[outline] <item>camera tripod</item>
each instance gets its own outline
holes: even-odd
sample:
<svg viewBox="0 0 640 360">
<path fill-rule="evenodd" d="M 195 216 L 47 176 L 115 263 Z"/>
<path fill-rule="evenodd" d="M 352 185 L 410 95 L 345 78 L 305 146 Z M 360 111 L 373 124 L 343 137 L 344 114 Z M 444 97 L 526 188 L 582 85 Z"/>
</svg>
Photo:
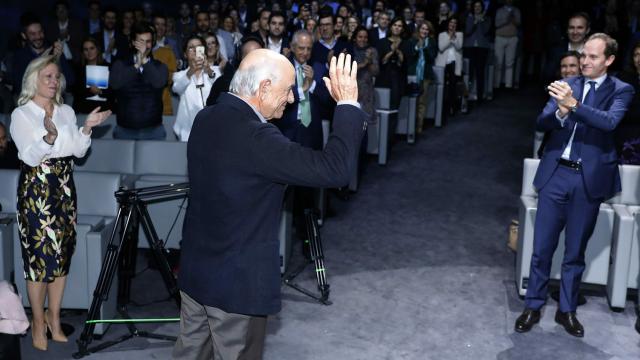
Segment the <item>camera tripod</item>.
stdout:
<svg viewBox="0 0 640 360">
<path fill-rule="evenodd" d="M 333 303 L 329 301 L 330 287 L 327 280 L 322 243 L 318 227 L 317 209 L 305 209 L 304 211 L 308 245 L 306 243 L 301 246 L 310 246 L 309 247 L 311 260 L 306 261 L 288 275 L 283 280 L 284 284 L 307 296 L 308 296 L 324 305 L 330 305 Z M 298 275 L 303 272 L 306 267 L 311 261 L 314 264 L 317 284 L 320 295 L 316 295 L 312 291 L 308 290 L 293 282 Z"/>
<path fill-rule="evenodd" d="M 129 301 L 130 287 L 135 265 L 137 245 L 137 224 L 141 225 L 157 266 L 169 293 L 180 308 L 180 298 L 176 281 L 166 257 L 163 242 L 158 236 L 147 209 L 147 205 L 186 197 L 189 190 L 189 183 L 182 183 L 163 186 L 158 186 L 127 190 L 122 188 L 115 193 L 119 208 L 115 221 L 94 293 L 93 298 L 82 333 L 77 341 L 79 351 L 72 355 L 77 359 L 135 337 L 142 337 L 173 341 L 177 339 L 172 336 L 156 334 L 138 330 L 134 324 L 135 320 L 129 318 L 126 306 Z M 118 311 L 127 325 L 129 333 L 114 340 L 104 342 L 91 348 L 88 347 L 92 340 L 96 322 L 99 322 L 99 313 L 102 303 L 107 299 L 116 271 L 119 271 Z"/>
</svg>

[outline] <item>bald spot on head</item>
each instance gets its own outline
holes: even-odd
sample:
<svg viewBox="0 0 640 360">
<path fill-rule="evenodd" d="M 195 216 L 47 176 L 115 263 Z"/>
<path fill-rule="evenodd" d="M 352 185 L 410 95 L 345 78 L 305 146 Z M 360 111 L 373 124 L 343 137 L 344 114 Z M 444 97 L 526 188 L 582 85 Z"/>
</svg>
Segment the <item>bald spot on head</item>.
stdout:
<svg viewBox="0 0 640 360">
<path fill-rule="evenodd" d="M 293 78 L 294 72 L 293 66 L 288 59 L 284 56 L 271 50 L 262 48 L 260 49 L 256 49 L 248 53 L 244 59 L 240 62 L 239 69 L 241 70 L 245 70 L 253 66 L 262 66 L 277 69 L 278 74 L 283 78 L 285 78 L 290 74 Z"/>
</svg>

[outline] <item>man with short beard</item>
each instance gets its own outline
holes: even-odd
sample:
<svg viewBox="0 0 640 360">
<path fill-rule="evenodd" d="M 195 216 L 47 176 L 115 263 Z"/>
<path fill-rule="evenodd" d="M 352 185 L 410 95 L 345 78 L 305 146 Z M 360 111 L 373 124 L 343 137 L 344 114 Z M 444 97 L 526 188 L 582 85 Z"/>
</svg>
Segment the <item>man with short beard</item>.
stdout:
<svg viewBox="0 0 640 360">
<path fill-rule="evenodd" d="M 269 34 L 267 38 L 266 47 L 271 50 L 284 55 L 284 56 L 288 57 L 290 52 L 289 45 L 289 41 L 287 37 L 283 36 L 284 35 L 286 19 L 283 13 L 274 11 L 271 14 L 269 18 Z"/>
<path fill-rule="evenodd" d="M 263 8 L 259 13 L 258 21 L 259 25 L 259 30 L 250 34 L 257 37 L 259 37 L 266 45 L 267 41 L 267 37 L 269 32 L 269 19 L 272 12 L 266 8 Z"/>
<path fill-rule="evenodd" d="M 200 37 L 204 39 L 211 31 L 210 14 L 205 11 L 198 11 L 196 14 L 196 26 L 195 33 Z M 226 46 L 219 46 L 219 50 L 220 54 L 223 58 L 227 60 L 229 59 Z M 215 34 L 219 44 L 225 44 L 224 40 L 219 34 L 213 33 Z"/>
<path fill-rule="evenodd" d="M 57 41 L 50 45 L 46 42 L 42 24 L 36 16 L 28 12 L 21 17 L 21 22 L 22 30 L 20 35 L 25 44 L 24 48 L 17 50 L 14 56 L 12 78 L 13 91 L 15 95 L 19 95 L 22 88 L 22 82 L 25 71 L 29 63 L 34 59 L 42 55 L 46 55 L 51 54 L 59 57 L 59 64 L 66 81 L 66 85 L 68 89 L 73 85 L 74 79 L 74 74 L 72 69 L 63 52 L 63 47 L 61 42 Z"/>
<path fill-rule="evenodd" d="M 114 62 L 116 56 L 123 56 L 128 50 L 128 42 L 126 37 L 116 28 L 117 20 L 117 13 L 116 9 L 112 7 L 109 7 L 104 10 L 102 19 L 103 23 L 103 31 L 90 35 L 97 40 L 98 45 L 102 51 L 103 57 L 107 62 L 112 63 Z"/>
</svg>

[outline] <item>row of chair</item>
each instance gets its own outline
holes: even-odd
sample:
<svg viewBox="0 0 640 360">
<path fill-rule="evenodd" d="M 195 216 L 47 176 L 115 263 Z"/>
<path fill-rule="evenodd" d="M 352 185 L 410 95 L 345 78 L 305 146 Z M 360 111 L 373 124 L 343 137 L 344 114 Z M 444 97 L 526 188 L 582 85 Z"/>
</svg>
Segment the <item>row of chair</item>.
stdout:
<svg viewBox="0 0 640 360">
<path fill-rule="evenodd" d="M 582 279 L 582 283 L 605 286 L 609 305 L 616 310 L 624 308 L 628 289 L 638 289 L 640 282 L 640 253 L 638 248 L 640 240 L 640 166 L 630 165 L 619 166 L 622 184 L 622 192 L 601 205 L 594 231 L 588 243 L 585 256 L 586 267 Z M 516 267 L 516 280 L 518 291 L 521 296 L 525 296 L 529 275 L 533 247 L 534 227 L 537 210 L 537 193 L 533 185 L 533 180 L 539 163 L 538 159 L 524 159 L 522 186 L 519 208 L 519 225 Z M 559 281 L 564 248 L 564 232 L 563 232 L 552 261 L 551 278 Z"/>
</svg>

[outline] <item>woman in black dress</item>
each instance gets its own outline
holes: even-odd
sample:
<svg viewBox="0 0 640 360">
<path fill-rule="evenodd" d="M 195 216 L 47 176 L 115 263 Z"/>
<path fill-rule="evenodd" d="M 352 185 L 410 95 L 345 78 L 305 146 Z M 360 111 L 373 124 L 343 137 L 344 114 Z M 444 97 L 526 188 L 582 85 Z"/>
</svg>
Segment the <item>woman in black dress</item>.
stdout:
<svg viewBox="0 0 640 360">
<path fill-rule="evenodd" d="M 110 89 L 100 89 L 96 86 L 86 87 L 86 65 L 92 65 L 105 66 L 110 67 L 110 63 L 103 59 L 102 53 L 95 39 L 91 37 L 87 37 L 82 43 L 82 55 L 80 64 L 76 68 L 76 77 L 75 85 L 73 89 L 74 102 L 73 107 L 76 113 L 87 114 L 94 110 L 96 107 L 100 106 L 102 110 L 109 110 L 113 109 L 113 96 Z M 96 96 L 96 95 L 107 101 L 92 100 L 88 98 Z"/>
<path fill-rule="evenodd" d="M 17 221 L 28 296 L 32 311 L 32 345 L 39 350 L 47 350 L 46 329 L 51 330 L 53 341 L 66 342 L 66 338 L 60 327 L 60 309 L 66 280 L 76 240 L 76 196 L 73 178 L 73 157 L 83 157 L 91 143 L 91 129 L 104 121 L 111 113 L 97 108 L 89 114 L 83 127 L 77 128 L 74 110 L 62 102 L 65 80 L 59 69 L 56 56 L 47 55 L 36 58 L 28 66 L 23 77 L 23 85 L 18 101 L 18 107 L 13 111 L 10 132 L 18 150 L 18 156 L 22 162 L 17 194 Z M 48 296 L 48 310 L 44 313 L 44 302 Z"/>
</svg>

